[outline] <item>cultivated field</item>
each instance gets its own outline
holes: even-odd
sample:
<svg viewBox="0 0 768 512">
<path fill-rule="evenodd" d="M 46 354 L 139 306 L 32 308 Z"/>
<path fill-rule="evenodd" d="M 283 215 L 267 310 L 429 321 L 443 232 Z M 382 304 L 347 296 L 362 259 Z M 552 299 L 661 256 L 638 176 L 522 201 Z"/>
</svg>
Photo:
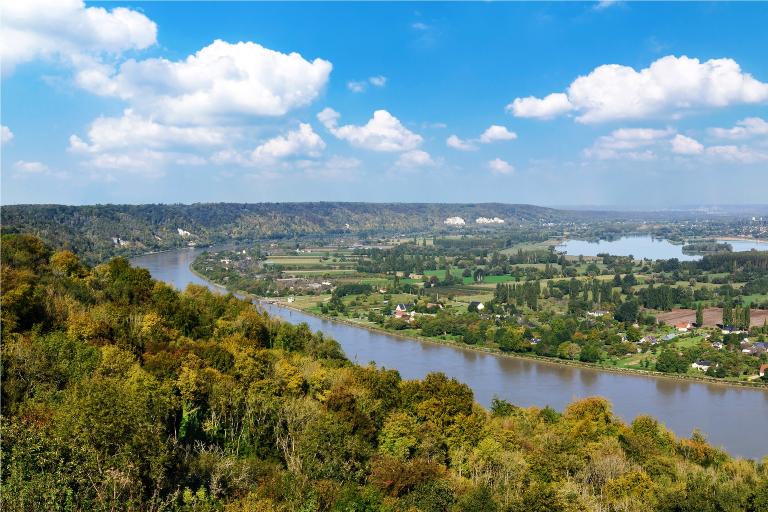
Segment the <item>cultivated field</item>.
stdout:
<svg viewBox="0 0 768 512">
<path fill-rule="evenodd" d="M 679 322 L 695 322 L 695 310 L 689 309 L 674 309 L 668 312 L 664 312 L 656 315 L 657 319 L 666 323 L 666 324 L 673 325 Z M 704 326 L 714 326 L 722 321 L 722 308 L 707 308 L 703 310 Z M 762 326 L 768 317 L 768 310 L 762 310 L 752 309 L 750 313 L 751 326 Z"/>
</svg>

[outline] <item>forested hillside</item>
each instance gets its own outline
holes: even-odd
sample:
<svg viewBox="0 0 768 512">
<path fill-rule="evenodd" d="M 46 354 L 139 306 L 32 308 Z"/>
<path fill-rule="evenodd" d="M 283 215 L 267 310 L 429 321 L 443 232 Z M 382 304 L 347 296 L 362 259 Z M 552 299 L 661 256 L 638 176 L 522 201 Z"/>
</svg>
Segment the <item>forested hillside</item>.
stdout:
<svg viewBox="0 0 768 512">
<path fill-rule="evenodd" d="M 301 511 L 763 511 L 768 510 L 768 461 L 737 460 L 707 444 L 701 435 L 679 440 L 654 419 L 641 416 L 628 425 L 612 415 L 609 403 L 597 397 L 575 402 L 564 411 L 519 407 L 497 400 L 489 412 L 476 404 L 468 386 L 436 373 L 421 381 L 403 381 L 396 371 L 350 364 L 334 341 L 259 313 L 249 303 L 193 286 L 181 294 L 120 258 L 90 269 L 68 251 L 54 252 L 33 236 L 7 235 L 2 238 L 2 510 L 7 511 L 56 510 Z"/>
<path fill-rule="evenodd" d="M 508 223 L 549 221 L 564 218 L 564 212 L 530 205 L 480 204 L 423 204 L 323 203 L 273 203 L 243 204 L 227 203 L 180 205 L 104 205 L 82 206 L 44 205 L 14 205 L 2 207 L 3 233 L 35 233 L 54 247 L 69 249 L 91 262 L 100 262 L 111 256 L 136 254 L 142 252 L 180 247 L 189 243 L 206 244 L 298 235 L 352 233 L 361 235 L 445 229 L 444 220 L 452 216 L 463 216 L 470 225 L 478 217 L 500 217 Z"/>
</svg>

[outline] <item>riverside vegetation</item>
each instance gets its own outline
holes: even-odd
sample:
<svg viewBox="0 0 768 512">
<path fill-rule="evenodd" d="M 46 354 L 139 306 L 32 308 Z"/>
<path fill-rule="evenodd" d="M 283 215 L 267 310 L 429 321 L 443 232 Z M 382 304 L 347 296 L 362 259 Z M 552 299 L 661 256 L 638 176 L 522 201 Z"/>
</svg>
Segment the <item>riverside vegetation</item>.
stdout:
<svg viewBox="0 0 768 512">
<path fill-rule="evenodd" d="M 193 286 L 180 293 L 119 258 L 91 269 L 68 251 L 53 252 L 36 237 L 9 234 L 2 239 L 2 510 L 357 511 L 768 511 L 768 461 L 738 460 L 709 445 L 699 432 L 686 439 L 677 438 L 652 417 L 639 417 L 627 425 L 614 416 L 606 400 L 591 397 L 574 403 L 561 412 L 546 408 L 521 408 L 497 399 L 489 411 L 475 404 L 469 387 L 438 373 L 416 381 L 403 381 L 395 370 L 350 364 L 333 340 L 258 312 L 250 303 Z"/>
<path fill-rule="evenodd" d="M 597 257 L 567 256 L 554 251 L 555 242 L 518 242 L 488 236 L 393 239 L 374 247 L 323 247 L 272 242 L 268 249 L 257 246 L 246 249 L 207 252 L 200 255 L 192 266 L 198 273 L 233 290 L 265 297 L 279 297 L 280 302 L 314 314 L 338 318 L 362 326 L 462 345 L 640 371 L 652 371 L 760 384 L 759 371 L 768 361 L 768 310 L 768 251 L 707 254 L 701 261 L 643 260 L 605 254 Z M 687 317 L 689 321 L 663 323 L 662 318 Z"/>
</svg>

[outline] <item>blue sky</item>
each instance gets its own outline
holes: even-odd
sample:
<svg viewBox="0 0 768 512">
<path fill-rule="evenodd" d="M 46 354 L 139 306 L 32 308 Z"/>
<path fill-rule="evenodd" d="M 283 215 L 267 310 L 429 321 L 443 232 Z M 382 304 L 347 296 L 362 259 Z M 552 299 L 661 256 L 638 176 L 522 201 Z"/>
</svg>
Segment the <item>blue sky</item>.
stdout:
<svg viewBox="0 0 768 512">
<path fill-rule="evenodd" d="M 765 203 L 768 196 L 768 5 L 760 3 L 228 3 L 136 2 L 82 3 L 76 0 L 20 2 L 3 8 L 2 63 L 2 203 L 68 203 L 72 204 L 223 201 L 347 201 L 508 202 L 550 205 L 622 205 L 660 207 L 688 204 Z"/>
</svg>

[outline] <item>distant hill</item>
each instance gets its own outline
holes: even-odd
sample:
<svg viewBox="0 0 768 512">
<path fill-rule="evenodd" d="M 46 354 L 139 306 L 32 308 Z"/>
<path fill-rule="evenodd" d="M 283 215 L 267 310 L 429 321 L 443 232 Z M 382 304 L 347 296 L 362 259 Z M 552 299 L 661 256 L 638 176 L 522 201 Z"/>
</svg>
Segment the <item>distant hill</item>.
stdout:
<svg viewBox="0 0 768 512">
<path fill-rule="evenodd" d="M 184 205 L 176 204 L 67 206 L 63 205 L 11 205 L 2 207 L 3 233 L 35 233 L 54 247 L 71 249 L 93 263 L 117 255 L 128 255 L 185 246 L 191 242 L 202 245 L 235 241 L 246 241 L 264 238 L 314 234 L 352 233 L 365 236 L 377 234 L 422 232 L 449 229 L 443 224 L 447 217 L 463 217 L 471 227 L 477 217 L 500 217 L 506 224 L 535 223 L 561 220 L 568 217 L 568 212 L 537 206 L 490 203 L 478 204 L 440 204 L 315 202 L 311 203 L 262 203 L 252 204 L 218 203 Z M 582 217 L 586 212 L 571 212 Z"/>
<path fill-rule="evenodd" d="M 37 235 L 53 247 L 70 249 L 90 263 L 100 262 L 117 255 L 129 256 L 145 252 L 177 248 L 191 244 L 204 245 L 298 236 L 348 233 L 363 237 L 392 234 L 466 232 L 471 229 L 487 229 L 510 228 L 521 224 L 530 226 L 551 222 L 602 222 L 625 221 L 636 222 L 659 221 L 695 217 L 691 212 L 632 212 L 563 210 L 524 204 L 478 203 L 461 204 L 405 203 L 308 202 L 304 203 L 222 203 L 70 206 L 64 205 L 7 205 L 0 208 L 3 233 L 27 233 Z M 445 219 L 458 217 L 467 222 L 465 226 L 446 226 Z M 502 219 L 504 223 L 475 224 L 477 218 Z"/>
</svg>

